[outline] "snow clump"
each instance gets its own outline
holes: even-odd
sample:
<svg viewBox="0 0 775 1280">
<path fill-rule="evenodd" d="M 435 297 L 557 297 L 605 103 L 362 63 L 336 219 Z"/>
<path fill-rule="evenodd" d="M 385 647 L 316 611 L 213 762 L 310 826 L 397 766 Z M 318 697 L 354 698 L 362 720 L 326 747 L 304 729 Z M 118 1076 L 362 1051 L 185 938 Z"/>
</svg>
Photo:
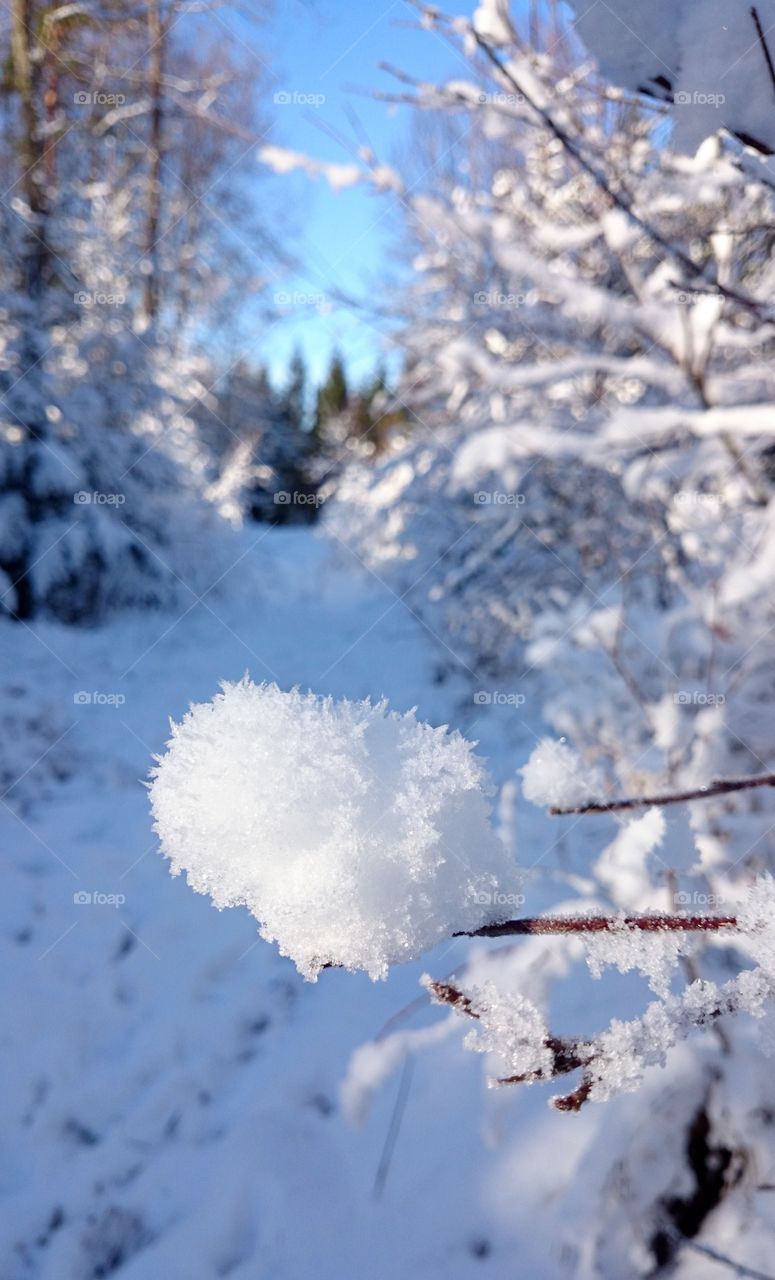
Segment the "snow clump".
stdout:
<svg viewBox="0 0 775 1280">
<path fill-rule="evenodd" d="M 389 964 L 414 959 L 455 931 L 471 930 L 496 919 L 500 894 L 518 886 L 516 867 L 490 824 L 492 786 L 483 765 L 460 733 L 432 727 L 407 714 L 390 711 L 385 701 L 338 701 L 244 680 L 225 684 L 213 701 L 192 706 L 173 734 L 152 775 L 150 790 L 156 830 L 174 876 L 185 870 L 191 888 L 211 896 L 216 907 L 246 905 L 257 918 L 262 936 L 275 943 L 311 981 L 328 964 L 366 972 L 374 979 L 385 977 Z"/>
<path fill-rule="evenodd" d="M 577 753 L 563 739 L 555 740 L 544 737 L 533 751 L 526 764 L 521 770 L 523 795 L 534 805 L 561 808 L 571 808 L 589 801 L 594 797 L 600 785 L 597 772 L 585 767 Z"/>
</svg>

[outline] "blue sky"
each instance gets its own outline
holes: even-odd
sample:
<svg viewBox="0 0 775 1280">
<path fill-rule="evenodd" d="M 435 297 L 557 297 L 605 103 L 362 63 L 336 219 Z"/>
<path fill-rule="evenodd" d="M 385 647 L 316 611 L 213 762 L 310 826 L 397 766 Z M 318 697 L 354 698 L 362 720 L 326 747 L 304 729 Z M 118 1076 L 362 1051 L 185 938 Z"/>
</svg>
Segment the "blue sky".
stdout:
<svg viewBox="0 0 775 1280">
<path fill-rule="evenodd" d="M 281 0 L 261 30 L 233 16 L 225 20 L 234 32 L 268 67 L 268 108 L 273 124 L 271 141 L 326 161 L 349 162 L 352 154 L 326 131 L 331 129 L 356 147 L 365 136 L 380 161 L 391 163 L 400 147 L 408 145 L 411 108 L 375 101 L 372 92 L 394 90 L 397 81 L 377 66 L 383 60 L 427 79 L 462 73 L 462 64 L 448 45 L 432 32 L 415 30 L 416 12 L 402 0 Z M 271 228 L 280 239 L 290 232 L 292 249 L 304 268 L 298 274 L 281 277 L 270 289 L 294 298 L 281 322 L 256 335 L 259 354 L 276 377 L 282 375 L 295 342 L 301 345 L 315 378 L 325 369 L 333 346 L 339 345 L 355 380 L 368 376 L 384 349 L 381 331 L 363 314 L 330 303 L 334 288 L 362 298 L 378 295 L 390 273 L 400 227 L 391 198 L 379 196 L 361 186 L 334 193 L 325 181 L 294 174 L 287 176 L 267 175 L 257 187 L 257 195 L 266 199 Z M 461 0 L 445 6 L 446 12 L 471 13 L 475 4 Z M 274 102 L 277 92 L 291 96 L 291 102 Z"/>
</svg>

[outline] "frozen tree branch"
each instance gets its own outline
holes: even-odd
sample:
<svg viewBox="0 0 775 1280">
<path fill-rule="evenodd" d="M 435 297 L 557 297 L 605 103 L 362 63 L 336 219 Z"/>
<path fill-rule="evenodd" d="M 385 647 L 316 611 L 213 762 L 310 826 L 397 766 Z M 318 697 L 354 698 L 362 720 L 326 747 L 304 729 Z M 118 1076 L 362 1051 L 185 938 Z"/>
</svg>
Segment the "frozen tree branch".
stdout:
<svg viewBox="0 0 775 1280">
<path fill-rule="evenodd" d="M 675 793 L 666 793 L 642 797 L 630 797 L 608 802 L 597 800 L 593 800 L 571 807 L 550 806 L 549 812 L 555 816 L 563 816 L 610 812 L 693 801 L 746 790 L 775 786 L 775 772 L 750 778 L 718 780 L 701 787 Z"/>
<path fill-rule="evenodd" d="M 473 24 L 468 24 L 467 31 L 490 64 L 502 79 L 535 113 L 544 125 L 600 190 L 631 222 L 668 256 L 682 267 L 689 280 L 700 280 L 720 296 L 761 318 L 767 311 L 760 302 L 706 274 L 703 268 L 681 249 L 663 236 L 638 214 L 628 196 L 613 187 L 606 174 L 590 160 L 576 141 L 524 85 L 504 62 L 490 42 Z M 442 24 L 446 19 L 436 11 L 419 6 L 435 23 Z"/>
<path fill-rule="evenodd" d="M 541 917 L 517 919 L 482 926 L 476 930 L 457 932 L 452 936 L 491 937 L 592 933 L 611 932 L 626 928 L 643 932 L 708 932 L 737 927 L 736 916 L 707 915 L 681 916 L 659 915 L 641 915 L 622 917 L 569 916 L 565 917 Z"/>
<path fill-rule="evenodd" d="M 578 1070 L 582 1071 L 581 1082 L 572 1092 L 552 1098 L 552 1105 L 559 1111 L 576 1112 L 591 1098 L 603 1100 L 622 1089 L 631 1089 L 639 1083 L 645 1067 L 662 1063 L 668 1049 L 697 1029 L 710 1026 L 723 1016 L 744 1011 L 756 1015 L 760 1012 L 762 1003 L 772 995 L 772 982 L 762 970 L 745 971 L 721 987 L 699 980 L 693 983 L 680 995 L 650 1005 L 641 1018 L 626 1022 L 615 1022 L 605 1031 L 589 1039 L 559 1037 L 545 1031 L 541 1032 L 540 1044 L 533 1047 L 536 1066 L 497 1077 L 494 1084 L 507 1085 L 552 1080 Z M 512 1029 L 503 1021 L 503 1011 L 479 1008 L 474 998 L 461 991 L 450 982 L 431 982 L 427 984 L 433 1000 L 479 1022 L 487 1021 L 503 1040 Z M 520 1047 L 529 1047 L 529 1032 Z M 515 1027 L 524 1016 L 520 1013 L 514 1023 Z"/>
</svg>

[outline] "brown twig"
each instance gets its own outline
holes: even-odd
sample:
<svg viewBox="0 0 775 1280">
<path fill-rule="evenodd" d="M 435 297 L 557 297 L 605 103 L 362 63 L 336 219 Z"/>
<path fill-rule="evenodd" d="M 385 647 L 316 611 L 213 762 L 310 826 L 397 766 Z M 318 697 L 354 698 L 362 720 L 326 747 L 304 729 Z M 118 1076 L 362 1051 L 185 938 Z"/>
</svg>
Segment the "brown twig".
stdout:
<svg viewBox="0 0 775 1280">
<path fill-rule="evenodd" d="M 484 925 L 475 930 L 454 932 L 453 937 L 491 937 L 615 932 L 624 929 L 646 932 L 706 932 L 737 928 L 737 916 L 707 915 L 642 915 L 621 917 L 589 916 L 529 917 Z"/>
<path fill-rule="evenodd" d="M 528 1073 L 499 1078 L 497 1084 L 506 1085 L 535 1082 L 542 1079 L 551 1079 L 588 1066 L 594 1056 L 594 1047 L 591 1043 L 547 1035 L 543 1045 L 552 1052 L 552 1065 L 548 1071 Z M 477 1020 L 481 1017 L 473 1005 L 471 998 L 447 981 L 430 981 L 427 988 L 436 1002 L 449 1005 L 457 1012 Z M 567 1099 L 557 1099 L 554 1104 L 561 1110 L 576 1110 L 580 1106 L 566 1105 Z M 591 1082 L 587 1085 L 583 1083 L 568 1099 L 584 1091 L 585 1098 L 591 1088 Z"/>
<path fill-rule="evenodd" d="M 528 1073 L 502 1077 L 496 1081 L 501 1085 L 508 1085 L 552 1080 L 577 1070 L 583 1071 L 579 1085 L 569 1093 L 553 1097 L 552 1104 L 555 1109 L 565 1112 L 577 1112 L 591 1096 L 595 1083 L 594 1064 L 601 1055 L 601 1048 L 595 1039 L 576 1039 L 559 1037 L 547 1033 L 542 1044 L 552 1052 L 552 1062 L 547 1068 Z M 480 1018 L 471 998 L 448 982 L 430 981 L 428 988 L 436 1002 L 450 1005 L 458 1012 L 475 1019 Z M 720 1017 L 737 1012 L 739 1005 L 738 996 L 730 992 L 722 993 L 714 1008 L 694 1011 L 689 1014 L 690 1025 L 699 1028 L 714 1024 Z"/>
<path fill-rule="evenodd" d="M 619 811 L 648 806 L 659 806 L 708 798 L 739 791 L 775 786 L 775 772 L 749 778 L 720 780 L 715 781 L 705 786 L 677 793 L 668 793 L 642 797 L 632 797 L 608 802 L 596 800 L 568 808 L 553 806 L 548 810 L 552 816 L 562 816 Z"/>
<path fill-rule="evenodd" d="M 479 1020 L 479 1015 L 476 1011 L 470 998 L 447 981 L 431 980 L 427 985 L 428 990 L 436 1002 L 451 1005 L 457 1012 Z"/>
</svg>

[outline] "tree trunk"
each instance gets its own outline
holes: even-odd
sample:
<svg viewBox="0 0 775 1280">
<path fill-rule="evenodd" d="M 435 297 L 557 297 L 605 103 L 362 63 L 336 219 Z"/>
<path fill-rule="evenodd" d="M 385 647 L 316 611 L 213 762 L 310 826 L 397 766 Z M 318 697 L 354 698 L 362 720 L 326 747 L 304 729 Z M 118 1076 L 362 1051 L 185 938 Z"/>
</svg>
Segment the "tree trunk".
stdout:
<svg viewBox="0 0 775 1280">
<path fill-rule="evenodd" d="M 167 33 L 161 17 L 159 0 L 149 0 L 147 18 L 149 41 L 149 88 L 151 104 L 149 138 L 150 157 L 147 192 L 145 247 L 147 272 L 144 290 L 144 310 L 146 318 L 152 323 L 158 316 L 160 294 L 158 241 L 161 214 L 162 150 L 164 115 L 163 93 L 164 47 Z"/>
<path fill-rule="evenodd" d="M 11 51 L 14 87 L 19 96 L 21 116 L 20 152 L 22 169 L 21 184 L 31 216 L 24 256 L 24 286 L 33 299 L 40 298 L 50 274 L 51 258 L 48 236 L 48 206 L 45 182 L 46 157 L 39 113 L 39 69 L 33 56 L 34 31 L 36 20 L 34 0 L 12 0 L 11 15 Z"/>
</svg>

